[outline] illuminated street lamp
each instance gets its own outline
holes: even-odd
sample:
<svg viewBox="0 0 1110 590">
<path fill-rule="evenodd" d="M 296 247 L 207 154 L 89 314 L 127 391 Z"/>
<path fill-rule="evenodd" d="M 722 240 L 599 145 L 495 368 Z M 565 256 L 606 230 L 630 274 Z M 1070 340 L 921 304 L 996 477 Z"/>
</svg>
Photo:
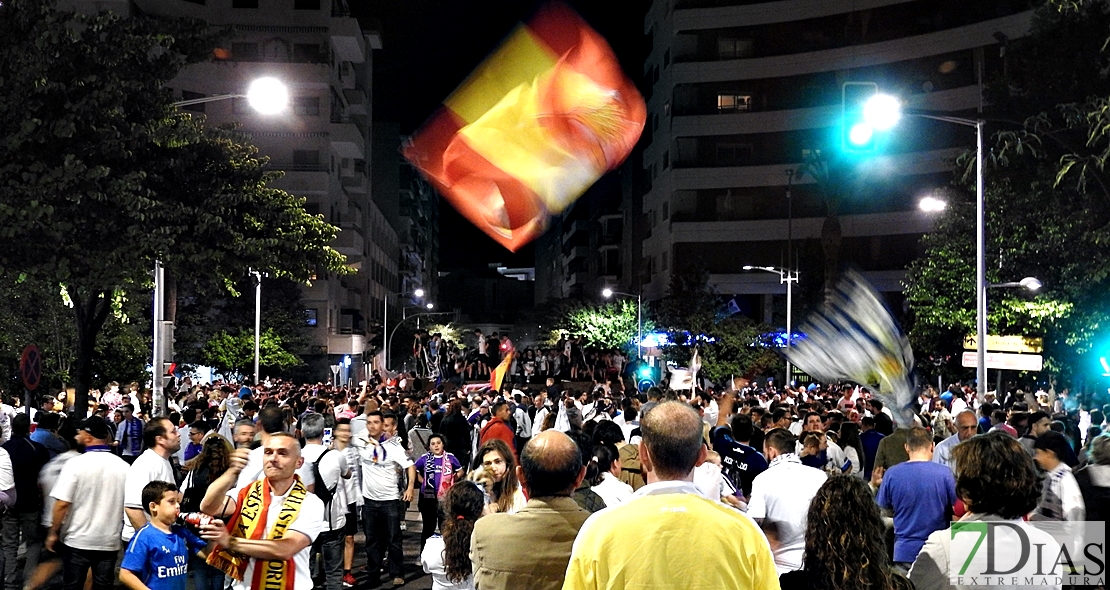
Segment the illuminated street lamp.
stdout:
<svg viewBox="0 0 1110 590">
<path fill-rule="evenodd" d="M 923 198 L 918 202 L 918 206 L 921 211 L 929 213 L 938 213 L 944 211 L 948 204 L 943 200 L 929 196 Z"/>
<path fill-rule="evenodd" d="M 384 353 L 383 366 L 388 370 L 389 354 L 388 338 L 386 338 L 388 321 L 388 308 L 390 295 L 383 297 L 383 341 Z M 406 292 L 394 293 L 393 296 L 400 297 L 411 295 L 418 299 L 424 298 L 425 292 L 422 288 L 418 288 L 410 293 Z"/>
<path fill-rule="evenodd" d="M 986 233 L 983 158 L 983 129 L 985 122 L 981 119 L 972 119 L 942 115 L 936 115 L 919 112 L 907 112 L 906 115 L 976 128 L 976 136 L 976 289 L 977 375 L 977 398 L 980 404 L 984 401 L 986 384 L 987 290 L 988 286 L 986 278 Z M 880 124 L 898 121 L 903 113 L 899 99 L 888 95 L 876 93 L 868 99 L 863 108 L 864 118 L 878 129 Z"/>
<path fill-rule="evenodd" d="M 231 94 L 215 95 L 178 101 L 171 104 L 175 107 L 180 107 L 238 98 L 246 98 L 251 108 L 263 115 L 274 115 L 282 112 L 288 107 L 288 90 L 284 83 L 274 77 L 263 77 L 253 80 L 249 86 L 246 94 Z"/>
</svg>

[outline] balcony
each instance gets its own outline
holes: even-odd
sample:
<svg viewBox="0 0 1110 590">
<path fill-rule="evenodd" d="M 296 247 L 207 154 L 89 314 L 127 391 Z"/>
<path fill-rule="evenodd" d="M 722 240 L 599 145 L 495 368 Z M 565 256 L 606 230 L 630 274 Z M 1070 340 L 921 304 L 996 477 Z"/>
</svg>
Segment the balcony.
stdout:
<svg viewBox="0 0 1110 590">
<path fill-rule="evenodd" d="M 333 151 L 341 157 L 356 160 L 366 160 L 365 140 L 358 126 L 352 123 L 332 123 L 328 125 L 329 140 Z"/>
<path fill-rule="evenodd" d="M 365 246 L 365 238 L 358 232 L 351 230 L 341 230 L 335 241 L 334 245 L 335 249 L 349 258 L 360 258 L 364 256 Z"/>
<path fill-rule="evenodd" d="M 569 273 L 563 283 L 564 289 L 569 289 L 576 286 L 583 287 L 585 286 L 589 279 L 589 274 L 583 270 L 578 272 Z"/>
<path fill-rule="evenodd" d="M 344 89 L 343 93 L 348 105 L 346 111 L 347 115 L 360 115 L 364 116 L 368 114 L 369 98 L 364 90 L 356 88 L 352 89 Z"/>
<path fill-rule="evenodd" d="M 588 246 L 576 246 L 569 249 L 564 255 L 563 261 L 565 266 L 569 267 L 574 260 L 580 259 L 584 260 L 589 258 L 591 250 Z"/>
<path fill-rule="evenodd" d="M 358 355 L 362 354 L 365 348 L 365 336 L 360 334 L 328 334 L 327 354 L 332 355 Z"/>
<path fill-rule="evenodd" d="M 360 26 L 357 20 L 353 18 L 332 18 L 329 36 L 333 47 L 339 60 L 357 63 L 363 63 L 365 59 L 365 40 Z"/>
</svg>

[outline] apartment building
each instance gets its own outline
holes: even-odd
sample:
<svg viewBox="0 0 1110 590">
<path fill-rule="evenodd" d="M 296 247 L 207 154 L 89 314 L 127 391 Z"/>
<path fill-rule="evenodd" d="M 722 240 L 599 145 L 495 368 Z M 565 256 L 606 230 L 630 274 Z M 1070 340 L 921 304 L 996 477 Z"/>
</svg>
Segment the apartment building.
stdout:
<svg viewBox="0 0 1110 590">
<path fill-rule="evenodd" d="M 645 18 L 644 31 L 651 49 L 644 68 L 649 114 L 644 139 L 643 168 L 648 186 L 643 196 L 644 236 L 641 249 L 645 298 L 664 297 L 673 271 L 696 264 L 709 270 L 711 285 L 721 294 L 734 295 L 746 313 L 758 319 L 783 323 L 785 287 L 775 274 L 743 271 L 745 265 L 799 268 L 803 290 L 821 282 L 826 202 L 819 183 L 800 168 L 803 161 L 826 161 L 840 146 L 841 85 L 850 81 L 872 81 L 911 107 L 973 117 L 981 103 L 980 80 L 1003 67 L 1005 43 L 1026 34 L 1031 18 L 1030 1 L 959 2 L 952 0 L 655 0 Z M 906 267 L 920 253 L 919 238 L 931 228 L 933 218 L 917 209 L 918 199 L 944 191 L 952 179 L 953 159 L 974 145 L 974 130 L 925 119 L 904 118 L 885 150 L 854 165 L 851 185 L 837 208 L 841 238 L 838 263 L 858 268 L 881 290 L 897 300 Z"/>
</svg>

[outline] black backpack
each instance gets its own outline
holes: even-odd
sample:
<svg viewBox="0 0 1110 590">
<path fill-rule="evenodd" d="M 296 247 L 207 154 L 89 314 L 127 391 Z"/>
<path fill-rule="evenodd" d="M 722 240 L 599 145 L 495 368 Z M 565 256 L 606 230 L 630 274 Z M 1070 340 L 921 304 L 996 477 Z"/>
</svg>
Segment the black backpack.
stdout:
<svg viewBox="0 0 1110 590">
<path fill-rule="evenodd" d="M 312 472 L 315 482 L 315 494 L 326 506 L 330 505 L 339 482 L 332 488 L 328 489 L 319 469 L 319 464 L 322 459 L 332 449 L 325 449 L 312 465 Z"/>
</svg>

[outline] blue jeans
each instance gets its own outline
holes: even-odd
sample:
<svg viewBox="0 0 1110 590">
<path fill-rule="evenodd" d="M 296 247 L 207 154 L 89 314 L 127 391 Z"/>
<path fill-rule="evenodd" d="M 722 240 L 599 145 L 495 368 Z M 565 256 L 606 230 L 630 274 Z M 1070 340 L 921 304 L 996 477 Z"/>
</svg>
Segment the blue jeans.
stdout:
<svg viewBox="0 0 1110 590">
<path fill-rule="evenodd" d="M 21 590 L 29 575 L 37 568 L 39 561 L 44 539 L 39 522 L 40 518 L 39 512 L 19 513 L 10 510 L 2 516 L 2 532 L 4 585 L 5 590 Z M 26 546 L 26 561 L 24 569 L 20 571 L 17 567 L 17 551 L 21 537 Z"/>
<path fill-rule="evenodd" d="M 363 525 L 366 538 L 367 565 L 371 583 L 380 580 L 382 557 L 383 552 L 388 555 L 388 565 L 390 578 L 402 578 L 403 555 L 400 525 L 402 516 L 402 503 L 398 500 L 377 501 L 365 499 L 363 510 Z"/>
<path fill-rule="evenodd" d="M 311 576 L 314 582 L 318 581 L 322 576 L 325 580 L 326 590 L 339 590 L 342 585 L 343 570 L 344 530 L 339 528 L 338 530 L 321 532 L 312 546 L 310 561 Z"/>
<path fill-rule="evenodd" d="M 190 556 L 189 571 L 194 575 L 194 585 L 196 590 L 224 590 L 224 585 L 225 577 L 223 572 L 219 569 L 207 564 L 205 560 L 195 556 Z"/>
</svg>

